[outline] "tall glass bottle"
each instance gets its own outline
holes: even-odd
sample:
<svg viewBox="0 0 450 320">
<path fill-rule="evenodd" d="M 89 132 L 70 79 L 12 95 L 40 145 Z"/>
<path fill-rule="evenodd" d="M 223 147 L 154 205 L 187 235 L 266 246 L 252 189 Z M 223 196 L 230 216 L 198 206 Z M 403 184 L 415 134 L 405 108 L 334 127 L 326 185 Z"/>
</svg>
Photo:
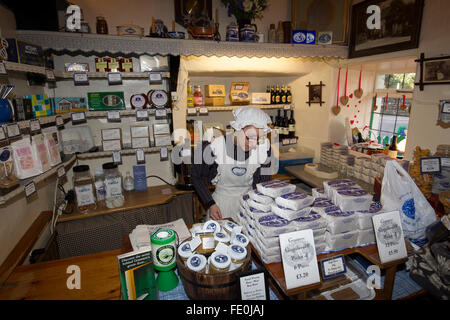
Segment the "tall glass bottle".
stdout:
<svg viewBox="0 0 450 320">
<path fill-rule="evenodd" d="M 394 135 L 391 143 L 388 150 L 388 156 L 395 159 L 396 158 L 397 158 L 398 151 L 397 144 L 397 137 L 398 136 Z"/>
<path fill-rule="evenodd" d="M 194 98 L 192 88 L 192 86 L 188 86 L 187 95 L 187 105 L 188 109 L 190 107 L 194 107 Z"/>
<path fill-rule="evenodd" d="M 271 104 L 276 104 L 276 96 L 275 92 L 276 94 L 275 88 L 273 85 L 271 88 Z"/>
<path fill-rule="evenodd" d="M 282 103 L 281 102 L 281 97 L 280 88 L 278 84 L 276 87 L 275 103 L 278 104 Z"/>
<path fill-rule="evenodd" d="M 284 84 L 281 88 L 281 104 L 286 104 L 286 98 L 287 98 L 285 89 Z"/>
<path fill-rule="evenodd" d="M 287 104 L 291 104 L 292 102 L 292 98 L 291 87 L 289 86 L 287 87 L 286 98 L 286 102 Z"/>
<path fill-rule="evenodd" d="M 289 138 L 295 138 L 295 125 L 294 112 L 292 109 L 291 112 L 290 118 L 288 123 L 289 127 Z"/>
</svg>

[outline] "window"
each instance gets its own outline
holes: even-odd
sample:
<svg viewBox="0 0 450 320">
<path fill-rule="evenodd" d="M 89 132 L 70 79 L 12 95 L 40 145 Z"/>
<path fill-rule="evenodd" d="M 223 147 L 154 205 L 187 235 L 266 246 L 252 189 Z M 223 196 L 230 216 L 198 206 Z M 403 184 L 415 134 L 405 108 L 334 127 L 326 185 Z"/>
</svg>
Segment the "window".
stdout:
<svg viewBox="0 0 450 320">
<path fill-rule="evenodd" d="M 369 137 L 384 145 L 390 144 L 394 135 L 396 135 L 398 148 L 400 153 L 404 153 L 407 135 L 409 120 L 409 113 L 411 105 L 412 95 L 412 90 L 414 87 L 415 73 L 405 73 L 403 74 L 385 74 L 378 76 L 376 86 L 377 99 L 376 100 L 377 110 L 372 110 L 370 124 L 371 131 Z M 405 110 L 402 109 L 403 101 L 407 107 Z"/>
</svg>

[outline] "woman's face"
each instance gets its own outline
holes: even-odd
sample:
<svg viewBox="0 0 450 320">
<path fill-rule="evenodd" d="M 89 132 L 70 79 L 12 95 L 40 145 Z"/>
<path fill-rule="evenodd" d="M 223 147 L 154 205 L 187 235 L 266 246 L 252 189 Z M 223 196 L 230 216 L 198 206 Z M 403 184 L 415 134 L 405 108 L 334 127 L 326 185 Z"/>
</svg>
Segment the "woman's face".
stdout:
<svg viewBox="0 0 450 320">
<path fill-rule="evenodd" d="M 264 131 L 265 130 L 256 128 L 253 126 L 247 126 L 241 130 L 242 133 L 237 135 L 237 141 L 239 146 L 246 152 L 257 147 L 258 143 L 259 142 L 261 138 L 265 137 Z"/>
</svg>

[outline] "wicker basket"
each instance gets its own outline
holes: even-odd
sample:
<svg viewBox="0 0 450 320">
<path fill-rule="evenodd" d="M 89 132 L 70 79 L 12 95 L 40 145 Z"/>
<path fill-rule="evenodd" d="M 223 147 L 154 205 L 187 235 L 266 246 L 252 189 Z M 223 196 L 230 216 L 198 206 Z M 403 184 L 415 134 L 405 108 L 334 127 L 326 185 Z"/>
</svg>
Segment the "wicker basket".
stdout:
<svg viewBox="0 0 450 320">
<path fill-rule="evenodd" d="M 439 195 L 439 199 L 442 204 L 443 204 L 446 215 L 450 213 L 450 190 L 446 190 L 448 191 L 441 192 Z"/>
</svg>

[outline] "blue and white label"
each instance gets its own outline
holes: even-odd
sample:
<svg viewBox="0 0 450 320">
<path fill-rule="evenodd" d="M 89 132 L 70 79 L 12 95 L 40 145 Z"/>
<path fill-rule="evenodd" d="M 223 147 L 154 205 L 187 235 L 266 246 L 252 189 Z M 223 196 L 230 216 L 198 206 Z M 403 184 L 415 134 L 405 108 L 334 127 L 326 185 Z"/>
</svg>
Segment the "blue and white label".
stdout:
<svg viewBox="0 0 450 320">
<path fill-rule="evenodd" d="M 242 176 L 246 174 L 247 170 L 247 168 L 243 167 L 233 167 L 232 169 L 232 173 L 236 176 Z"/>
<path fill-rule="evenodd" d="M 283 227 L 289 225 L 290 223 L 289 221 L 274 214 L 270 215 L 268 215 L 260 218 L 258 221 L 259 224 L 266 227 Z"/>
</svg>

